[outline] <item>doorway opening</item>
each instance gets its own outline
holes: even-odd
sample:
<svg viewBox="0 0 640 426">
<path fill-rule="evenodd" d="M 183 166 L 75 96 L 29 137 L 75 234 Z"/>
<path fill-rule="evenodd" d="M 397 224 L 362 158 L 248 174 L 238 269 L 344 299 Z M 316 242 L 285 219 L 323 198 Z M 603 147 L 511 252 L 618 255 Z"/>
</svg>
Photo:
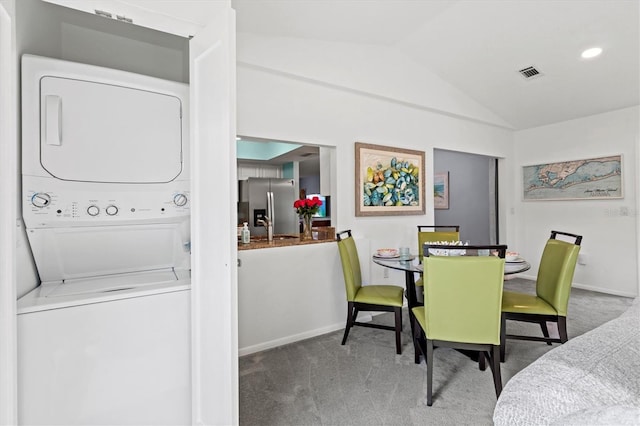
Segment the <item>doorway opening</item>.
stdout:
<svg viewBox="0 0 640 426">
<path fill-rule="evenodd" d="M 473 243 L 483 243 L 496 244 L 499 240 L 498 209 L 498 159 L 494 157 L 439 149 L 434 149 L 434 173 L 443 173 L 448 172 L 448 208 L 436 208 L 434 215 L 434 225 L 460 225 L 460 237 L 462 241 L 469 241 Z"/>
</svg>

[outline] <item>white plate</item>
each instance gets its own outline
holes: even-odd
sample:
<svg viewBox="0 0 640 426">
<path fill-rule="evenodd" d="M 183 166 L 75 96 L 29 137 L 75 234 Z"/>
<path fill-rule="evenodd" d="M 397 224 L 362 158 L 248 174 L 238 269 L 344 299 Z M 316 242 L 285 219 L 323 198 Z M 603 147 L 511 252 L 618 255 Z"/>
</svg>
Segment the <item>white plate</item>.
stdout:
<svg viewBox="0 0 640 426">
<path fill-rule="evenodd" d="M 523 263 L 526 261 L 522 258 L 519 257 L 514 260 L 506 260 L 506 263 Z"/>
<path fill-rule="evenodd" d="M 379 259 L 399 259 L 400 257 L 399 255 L 391 256 L 383 256 L 375 254 L 372 256 Z"/>
<path fill-rule="evenodd" d="M 376 252 L 376 256 L 379 257 L 388 258 L 399 257 L 399 251 L 396 249 L 382 248 L 384 249 L 378 249 Z"/>
</svg>

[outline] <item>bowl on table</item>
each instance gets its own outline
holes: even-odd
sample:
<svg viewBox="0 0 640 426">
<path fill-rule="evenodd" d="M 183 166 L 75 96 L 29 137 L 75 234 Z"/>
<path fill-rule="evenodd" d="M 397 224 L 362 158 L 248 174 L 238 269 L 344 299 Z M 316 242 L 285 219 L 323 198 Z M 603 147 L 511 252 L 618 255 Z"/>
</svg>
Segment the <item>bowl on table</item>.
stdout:
<svg viewBox="0 0 640 426">
<path fill-rule="evenodd" d="M 429 255 L 438 256 L 462 256 L 466 255 L 466 249 L 457 249 L 435 248 L 429 248 Z M 463 243 L 462 241 L 433 241 L 435 242 L 424 243 L 425 246 L 433 245 L 448 246 L 465 246 L 470 244 L 467 242 Z"/>
<path fill-rule="evenodd" d="M 398 257 L 400 252 L 396 249 L 392 248 L 381 248 L 376 251 L 376 256 L 378 257 L 389 258 Z"/>
<path fill-rule="evenodd" d="M 507 251 L 505 256 L 505 260 L 508 262 L 515 262 L 521 260 L 520 256 L 518 252 L 511 251 Z"/>
</svg>

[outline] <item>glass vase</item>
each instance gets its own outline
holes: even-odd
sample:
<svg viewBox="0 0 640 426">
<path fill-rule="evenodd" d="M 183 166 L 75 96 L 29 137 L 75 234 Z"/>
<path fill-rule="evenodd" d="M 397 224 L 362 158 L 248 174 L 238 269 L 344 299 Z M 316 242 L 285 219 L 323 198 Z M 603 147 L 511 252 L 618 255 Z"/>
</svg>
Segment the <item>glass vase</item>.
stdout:
<svg viewBox="0 0 640 426">
<path fill-rule="evenodd" d="M 311 240 L 313 239 L 312 230 L 312 216 L 303 216 L 303 232 L 301 238 L 303 240 Z"/>
</svg>

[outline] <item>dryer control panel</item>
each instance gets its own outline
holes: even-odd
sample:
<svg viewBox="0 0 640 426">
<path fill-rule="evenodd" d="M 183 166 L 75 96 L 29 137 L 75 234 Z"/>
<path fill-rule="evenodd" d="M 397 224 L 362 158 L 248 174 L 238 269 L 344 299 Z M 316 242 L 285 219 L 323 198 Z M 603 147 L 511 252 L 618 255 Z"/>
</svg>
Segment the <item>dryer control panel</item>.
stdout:
<svg viewBox="0 0 640 426">
<path fill-rule="evenodd" d="M 71 226 L 93 226 L 106 224 L 121 225 L 158 220 L 163 222 L 167 219 L 189 217 L 191 204 L 190 193 L 184 182 L 177 182 L 174 188 L 167 188 L 166 184 L 159 187 L 144 185 L 126 185 L 126 190 L 113 188 L 113 184 L 109 184 L 110 190 L 106 190 L 97 185 L 86 184 L 84 190 L 62 188 L 63 185 L 54 185 L 57 189 L 52 189 L 50 179 L 45 179 L 41 183 L 39 178 L 34 178 L 31 186 L 23 188 L 23 215 L 27 228 L 41 228 Z"/>
</svg>

